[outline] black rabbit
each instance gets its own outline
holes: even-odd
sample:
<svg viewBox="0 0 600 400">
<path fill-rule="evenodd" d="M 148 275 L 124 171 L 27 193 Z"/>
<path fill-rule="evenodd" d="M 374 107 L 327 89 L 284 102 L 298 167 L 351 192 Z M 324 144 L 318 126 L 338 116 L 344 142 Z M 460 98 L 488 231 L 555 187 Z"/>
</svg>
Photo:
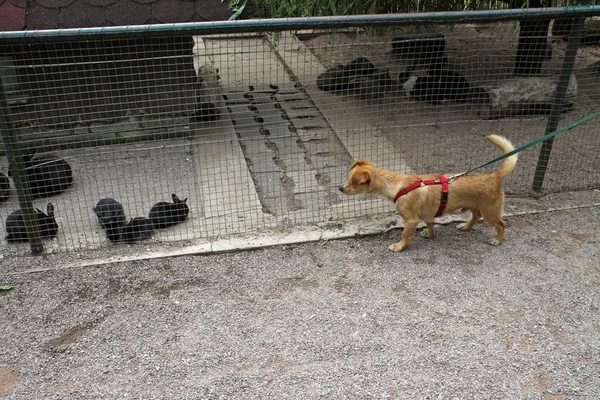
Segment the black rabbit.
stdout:
<svg viewBox="0 0 600 400">
<path fill-rule="evenodd" d="M 121 233 L 126 224 L 126 217 L 122 204 L 112 198 L 102 198 L 93 209 L 94 212 L 97 216 L 100 224 L 105 231 L 108 239 L 113 242 L 120 241 Z"/>
<path fill-rule="evenodd" d="M 347 77 L 351 79 L 362 76 L 368 76 L 376 73 L 378 70 L 372 62 L 365 57 L 360 56 L 354 59 L 344 66 L 344 70 Z"/>
<path fill-rule="evenodd" d="M 147 218 L 143 217 L 136 217 L 126 224 L 121 233 L 121 241 L 128 243 L 133 243 L 137 241 L 147 239 L 152 237 L 153 233 L 153 225 L 151 221 Z"/>
<path fill-rule="evenodd" d="M 347 90 L 349 86 L 349 81 L 343 64 L 336 64 L 325 71 L 318 75 L 317 80 L 317 85 L 321 90 L 334 92 L 339 91 Z"/>
<path fill-rule="evenodd" d="M 28 241 L 28 239 L 23 215 L 21 210 L 16 210 L 7 217 L 5 226 L 7 234 L 6 239 L 7 241 L 22 242 Z M 56 236 L 58 229 L 58 225 L 54 217 L 54 205 L 48 202 L 46 214 L 37 208 L 35 212 L 40 231 L 41 237 L 52 237 Z"/>
<path fill-rule="evenodd" d="M 9 198 L 10 194 L 10 182 L 8 177 L 7 177 L 2 173 L 0 173 L 0 202 L 3 202 Z"/>
<path fill-rule="evenodd" d="M 438 104 L 448 101 L 489 105 L 491 102 L 491 97 L 483 88 L 475 87 L 471 87 L 465 77 L 452 70 L 432 67 L 428 70 L 429 76 L 415 76 L 406 71 L 399 74 L 399 78 L 403 85 L 407 95 L 415 99 L 427 102 L 433 104 Z"/>
<path fill-rule="evenodd" d="M 189 213 L 189 208 L 186 203 L 187 199 L 181 200 L 174 194 L 172 194 L 173 203 L 163 202 L 156 203 L 150 210 L 149 217 L 155 229 L 160 229 L 170 227 L 186 220 Z"/>
<path fill-rule="evenodd" d="M 53 154 L 45 154 L 35 155 L 35 149 L 30 149 L 23 152 L 22 156 L 29 185 L 32 197 L 48 197 L 65 191 L 73 182 L 72 171 L 71 167 L 67 161 Z M 7 175 L 12 176 L 10 169 Z"/>
<path fill-rule="evenodd" d="M 406 73 L 402 73 L 400 78 L 404 80 L 403 86 L 407 95 L 415 99 L 434 104 L 438 104 L 445 100 L 446 100 L 443 88 L 441 82 L 437 77 L 423 76 L 406 75 Z"/>
<path fill-rule="evenodd" d="M 441 94 L 443 99 L 453 101 L 464 101 L 468 98 L 468 94 L 471 89 L 469 82 L 464 76 L 448 68 L 447 66 L 435 64 L 428 69 L 428 75 L 437 79 L 440 84 Z"/>
</svg>

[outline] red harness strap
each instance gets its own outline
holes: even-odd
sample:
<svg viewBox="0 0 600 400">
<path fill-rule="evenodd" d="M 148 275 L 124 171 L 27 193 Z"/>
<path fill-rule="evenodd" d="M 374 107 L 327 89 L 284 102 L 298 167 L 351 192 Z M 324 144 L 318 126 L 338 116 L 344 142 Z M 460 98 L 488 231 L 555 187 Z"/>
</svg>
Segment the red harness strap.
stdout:
<svg viewBox="0 0 600 400">
<path fill-rule="evenodd" d="M 418 178 L 417 182 L 405 188 L 400 190 L 393 200 L 395 204 L 399 198 L 413 190 L 426 185 L 442 184 L 442 196 L 440 206 L 435 216 L 438 217 L 442 215 L 444 211 L 448 201 L 448 180 L 444 175 L 439 175 L 439 179 L 435 180 L 423 180 L 422 178 Z"/>
</svg>

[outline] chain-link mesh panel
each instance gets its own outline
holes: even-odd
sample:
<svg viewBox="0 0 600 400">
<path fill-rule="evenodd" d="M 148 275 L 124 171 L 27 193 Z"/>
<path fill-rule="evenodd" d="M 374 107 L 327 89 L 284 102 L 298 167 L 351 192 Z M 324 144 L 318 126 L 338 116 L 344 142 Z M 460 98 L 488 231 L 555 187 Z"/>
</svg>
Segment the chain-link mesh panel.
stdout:
<svg viewBox="0 0 600 400">
<path fill-rule="evenodd" d="M 487 134 L 501 134 L 518 146 L 542 136 L 552 107 L 557 81 L 563 70 L 567 35 L 553 35 L 550 19 L 526 23 L 515 21 L 419 26 L 326 29 L 253 34 L 191 35 L 151 35 L 128 38 L 98 37 L 14 42 L 0 46 L 0 68 L 16 145 L 12 154 L 24 169 L 24 179 L 36 209 L 57 224 L 40 230 L 46 247 L 58 250 L 88 248 L 147 240 L 170 241 L 194 240 L 272 229 L 291 229 L 316 224 L 326 224 L 394 211 L 390 201 L 365 197 L 349 197 L 338 191 L 355 159 L 367 158 L 378 167 L 410 174 L 461 172 L 501 154 L 499 150 L 485 140 Z M 544 192 L 593 188 L 600 184 L 598 157 L 600 141 L 594 120 L 556 138 L 543 187 Z M 579 49 L 567 91 L 561 126 L 597 110 L 600 97 L 599 47 L 592 41 Z M 4 235 L 11 236 L 10 223 L 23 231 L 24 219 L 11 214 L 20 208 L 7 151 L 1 160 L 3 173 L 12 178 L 0 180 L 4 201 L 0 206 Z M 517 167 L 504 185 L 508 194 L 529 196 L 540 145 L 520 154 Z M 1 247 L 16 249 L 5 240 Z M 498 164 L 480 171 L 492 172 Z"/>
<path fill-rule="evenodd" d="M 397 169 L 405 164 L 414 173 L 420 174 L 433 171 L 460 172 L 495 157 L 499 151 L 484 140 L 484 136 L 492 133 L 504 135 L 516 145 L 523 145 L 543 135 L 547 116 L 551 110 L 557 81 L 562 69 L 566 42 L 558 38 L 544 36 L 544 52 L 530 58 L 523 64 L 540 64 L 535 68 L 517 70 L 516 63 L 519 34 L 519 22 L 438 26 L 423 34 L 423 29 L 406 27 L 401 31 L 377 35 L 367 32 L 342 32 L 326 35 L 306 35 L 302 44 L 312 49 L 310 54 L 329 67 L 321 76 L 323 83 L 328 79 L 342 83 L 339 88 L 314 96 L 315 102 L 329 103 L 339 117 L 340 131 L 353 131 L 357 150 L 353 157 L 374 159 L 384 168 Z M 553 178 L 545 181 L 544 190 L 583 189 L 599 185 L 595 154 L 599 147 L 597 131 L 593 122 L 566 133 L 556 141 L 549 173 Z M 566 124 L 598 110 L 597 89 L 593 87 L 591 71 L 600 54 L 596 46 L 580 48 L 567 93 L 561 124 Z M 539 154 L 539 146 L 521 154 L 517 167 L 506 184 L 507 192 L 521 195 L 529 193 Z M 358 60 L 362 63 L 359 77 L 345 81 L 344 71 Z M 568 170 L 560 167 L 555 161 L 567 158 L 571 166 Z M 374 140 L 386 141 L 386 146 L 372 146 Z M 389 148 L 394 156 L 387 156 L 380 148 Z M 497 165 L 483 171 L 492 171 Z"/>
</svg>

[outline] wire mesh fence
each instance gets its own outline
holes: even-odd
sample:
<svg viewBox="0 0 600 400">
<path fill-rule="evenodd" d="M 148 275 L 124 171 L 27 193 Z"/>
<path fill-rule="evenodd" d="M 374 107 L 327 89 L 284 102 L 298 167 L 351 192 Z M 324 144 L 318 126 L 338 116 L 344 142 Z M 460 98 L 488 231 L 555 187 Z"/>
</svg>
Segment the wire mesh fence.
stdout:
<svg viewBox="0 0 600 400">
<path fill-rule="evenodd" d="M 4 96 L 3 146 L 0 213 L 4 231 L 3 252 L 27 252 L 26 238 L 49 237 L 42 245 L 56 250 L 90 248 L 149 239 L 165 242 L 205 239 L 234 234 L 326 224 L 394 211 L 391 203 L 372 198 L 344 196 L 337 188 L 345 181 L 353 160 L 366 157 L 379 167 L 412 174 L 460 172 L 497 156 L 499 151 L 483 139 L 486 134 L 501 134 L 519 146 L 544 135 L 549 115 L 558 111 L 561 126 L 597 111 L 600 98 L 600 48 L 590 32 L 584 30 L 585 45 L 579 47 L 571 72 L 565 54 L 571 29 L 553 30 L 557 15 L 573 23 L 580 14 L 511 12 L 470 20 L 469 13 L 424 16 L 421 20 L 364 17 L 360 23 L 318 18 L 318 25 L 251 21 L 225 23 L 211 30 L 204 24 L 172 25 L 131 33 L 129 28 L 80 31 L 78 35 L 63 31 L 27 36 L 0 36 L 0 64 Z M 593 188 L 600 186 L 600 138 L 595 121 L 556 137 L 543 182 L 542 193 Z M 507 194 L 530 196 L 541 146 L 520 153 L 517 167 L 506 183 Z M 555 91 L 561 76 L 567 84 L 564 105 L 557 110 Z M 587 8 L 587 15 L 600 14 L 595 8 Z M 526 23 L 513 18 L 527 16 Z"/>
</svg>

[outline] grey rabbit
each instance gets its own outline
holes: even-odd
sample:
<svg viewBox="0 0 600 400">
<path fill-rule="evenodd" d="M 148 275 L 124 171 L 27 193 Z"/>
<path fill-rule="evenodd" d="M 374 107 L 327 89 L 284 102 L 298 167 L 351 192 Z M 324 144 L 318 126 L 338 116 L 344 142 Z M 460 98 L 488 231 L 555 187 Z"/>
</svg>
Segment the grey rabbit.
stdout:
<svg viewBox="0 0 600 400">
<path fill-rule="evenodd" d="M 39 197 L 47 197 L 61 193 L 67 189 L 73 183 L 72 170 L 70 164 L 65 160 L 53 154 L 48 153 L 44 154 L 35 155 L 35 149 L 29 149 L 22 152 L 22 157 L 31 194 L 34 198 Z M 9 168 L 8 175 L 12 178 L 12 174 Z"/>
<path fill-rule="evenodd" d="M 172 194 L 173 203 L 161 202 L 156 203 L 150 210 L 149 217 L 152 222 L 155 229 L 163 229 L 177 224 L 186 220 L 189 213 L 189 208 L 186 203 L 187 199 L 181 200 L 174 194 Z"/>
<path fill-rule="evenodd" d="M 21 210 L 19 209 L 10 214 L 7 218 L 5 227 L 6 229 L 7 235 L 5 239 L 10 242 L 26 242 L 28 239 L 23 215 Z M 46 214 L 37 208 L 35 212 L 40 231 L 42 237 L 47 237 L 51 238 L 56 236 L 58 228 L 54 215 L 54 205 L 48 202 Z"/>
<path fill-rule="evenodd" d="M 97 217 L 101 226 L 105 231 L 107 237 L 111 242 L 120 241 L 121 233 L 126 224 L 126 218 L 124 209 L 121 203 L 112 198 L 102 198 L 96 205 L 93 210 Z"/>
<path fill-rule="evenodd" d="M 2 173 L 0 173 L 0 202 L 4 202 L 5 201 L 9 198 L 10 194 L 10 181 L 8 177 L 7 177 Z"/>
<path fill-rule="evenodd" d="M 121 233 L 121 238 L 120 240 L 126 243 L 133 243 L 137 241 L 151 238 L 153 234 L 153 225 L 151 221 L 147 218 L 143 217 L 136 217 L 126 224 Z"/>
</svg>

